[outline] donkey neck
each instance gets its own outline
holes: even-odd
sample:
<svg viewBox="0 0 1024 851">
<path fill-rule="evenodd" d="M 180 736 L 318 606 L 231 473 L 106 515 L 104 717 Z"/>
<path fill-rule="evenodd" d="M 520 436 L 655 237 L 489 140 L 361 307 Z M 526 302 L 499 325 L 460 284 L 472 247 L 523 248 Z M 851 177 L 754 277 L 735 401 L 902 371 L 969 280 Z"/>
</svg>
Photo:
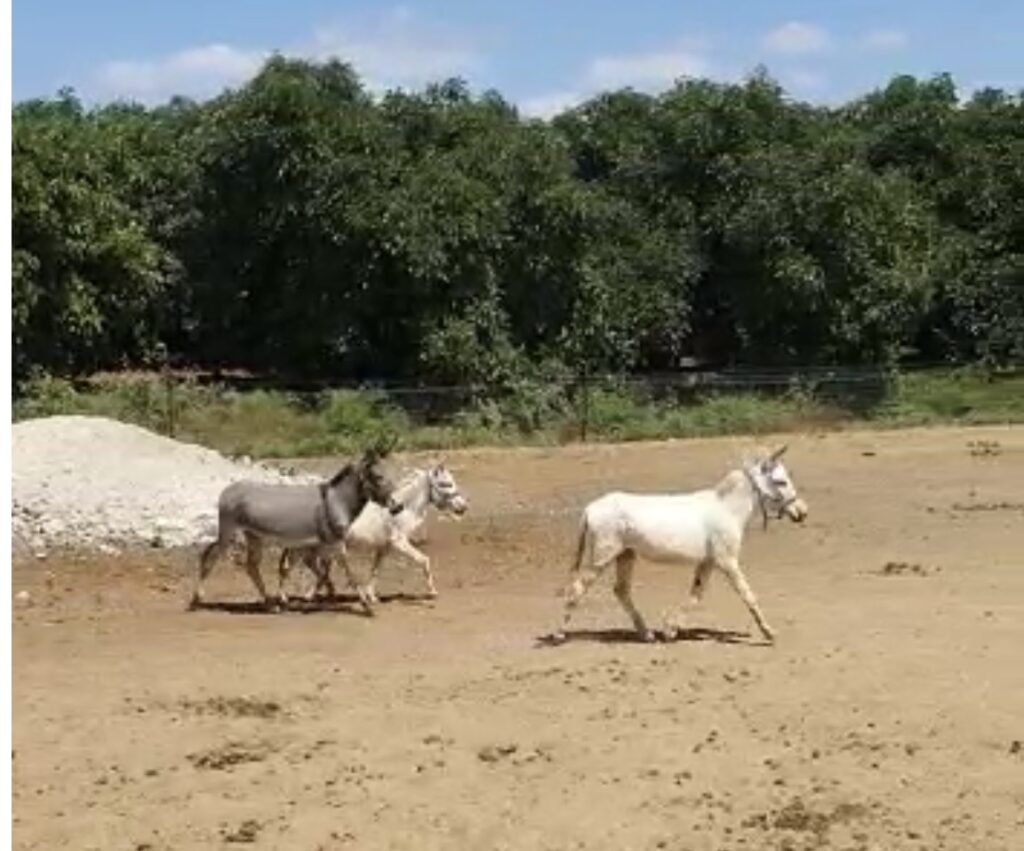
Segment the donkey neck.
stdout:
<svg viewBox="0 0 1024 851">
<path fill-rule="evenodd" d="M 397 499 L 403 506 L 405 511 L 417 518 L 423 518 L 430 504 L 430 484 L 428 471 L 416 470 L 408 479 L 397 487 L 395 495 Z"/>
<path fill-rule="evenodd" d="M 323 503 L 329 525 L 335 531 L 346 528 L 362 510 L 368 500 L 359 486 L 357 477 L 354 473 L 331 482 L 322 487 Z"/>
<path fill-rule="evenodd" d="M 716 491 L 722 503 L 727 509 L 739 522 L 741 527 L 745 527 L 760 502 L 753 483 L 745 471 L 737 469 L 732 471 L 723 478 L 716 487 Z"/>
</svg>

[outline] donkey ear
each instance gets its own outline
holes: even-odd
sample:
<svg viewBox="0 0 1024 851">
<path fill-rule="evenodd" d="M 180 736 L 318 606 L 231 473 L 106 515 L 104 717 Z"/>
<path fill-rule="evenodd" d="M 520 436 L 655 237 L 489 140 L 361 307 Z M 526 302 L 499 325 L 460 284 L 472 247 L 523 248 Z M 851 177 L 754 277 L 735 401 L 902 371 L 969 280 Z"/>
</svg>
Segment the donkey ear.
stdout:
<svg viewBox="0 0 1024 851">
<path fill-rule="evenodd" d="M 373 446 L 367 453 L 375 460 L 381 460 L 387 457 L 397 442 L 397 436 L 386 437 L 382 435 L 378 438 Z"/>
<path fill-rule="evenodd" d="M 788 448 L 788 444 L 784 444 L 769 455 L 769 460 L 772 462 L 777 462 L 786 452 Z"/>
</svg>

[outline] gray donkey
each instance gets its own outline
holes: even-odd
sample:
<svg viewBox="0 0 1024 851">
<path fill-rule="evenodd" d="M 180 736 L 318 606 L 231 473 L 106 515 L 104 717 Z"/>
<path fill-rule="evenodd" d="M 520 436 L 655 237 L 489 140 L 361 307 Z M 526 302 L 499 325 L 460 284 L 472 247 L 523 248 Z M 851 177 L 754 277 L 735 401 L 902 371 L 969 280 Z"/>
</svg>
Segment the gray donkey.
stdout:
<svg viewBox="0 0 1024 851">
<path fill-rule="evenodd" d="M 389 448 L 378 447 L 365 452 L 360 461 L 347 464 L 328 481 L 309 485 L 266 484 L 249 481 L 237 481 L 223 489 L 218 502 L 218 537 L 202 553 L 197 581 L 190 608 L 197 608 L 203 604 L 203 584 L 217 562 L 229 548 L 239 532 L 244 534 L 246 546 L 246 571 L 268 608 L 275 608 L 275 602 L 267 594 L 260 572 L 263 543 L 268 542 L 288 547 L 313 547 L 320 553 L 337 552 L 347 572 L 349 568 L 342 552 L 347 529 L 369 500 L 384 506 L 393 514 L 401 513 L 403 506 L 392 497 L 392 486 L 380 469 L 380 463 L 388 454 Z M 368 595 L 353 579 L 349 572 L 350 583 L 358 588 L 360 600 L 369 614 L 373 614 Z"/>
</svg>

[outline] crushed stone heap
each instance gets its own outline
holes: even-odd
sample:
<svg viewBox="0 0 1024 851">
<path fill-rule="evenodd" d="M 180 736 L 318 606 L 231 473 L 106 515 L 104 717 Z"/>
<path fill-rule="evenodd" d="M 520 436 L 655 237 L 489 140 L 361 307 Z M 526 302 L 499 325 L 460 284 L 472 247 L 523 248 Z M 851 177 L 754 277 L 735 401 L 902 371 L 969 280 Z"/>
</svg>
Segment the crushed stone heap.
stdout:
<svg viewBox="0 0 1024 851">
<path fill-rule="evenodd" d="M 140 427 L 101 417 L 81 416 L 56 416 L 17 422 L 12 426 L 12 530 L 16 547 L 26 547 L 37 553 L 55 547 L 110 549 L 142 545 L 166 547 L 188 546 L 210 540 L 216 535 L 216 502 L 223 487 L 243 478 L 272 483 L 315 481 L 317 477 L 290 475 L 261 464 L 228 459 L 213 450 L 163 437 Z"/>
</svg>

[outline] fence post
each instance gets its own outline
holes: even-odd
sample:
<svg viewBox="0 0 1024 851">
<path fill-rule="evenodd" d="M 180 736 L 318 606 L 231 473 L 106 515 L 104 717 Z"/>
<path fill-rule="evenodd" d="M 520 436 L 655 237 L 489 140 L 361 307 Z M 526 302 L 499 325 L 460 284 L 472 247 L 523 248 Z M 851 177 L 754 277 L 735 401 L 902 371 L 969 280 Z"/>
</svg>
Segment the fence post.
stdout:
<svg viewBox="0 0 1024 851">
<path fill-rule="evenodd" d="M 581 442 L 587 442 L 588 438 L 590 407 L 590 393 L 589 370 L 585 364 L 579 376 L 580 388 L 580 438 Z"/>
<path fill-rule="evenodd" d="M 158 355 L 161 361 L 161 375 L 165 390 L 166 422 L 165 429 L 167 436 L 174 438 L 176 429 L 175 393 L 174 378 L 170 366 L 170 361 L 166 347 L 163 343 L 159 343 L 157 349 Z"/>
</svg>

